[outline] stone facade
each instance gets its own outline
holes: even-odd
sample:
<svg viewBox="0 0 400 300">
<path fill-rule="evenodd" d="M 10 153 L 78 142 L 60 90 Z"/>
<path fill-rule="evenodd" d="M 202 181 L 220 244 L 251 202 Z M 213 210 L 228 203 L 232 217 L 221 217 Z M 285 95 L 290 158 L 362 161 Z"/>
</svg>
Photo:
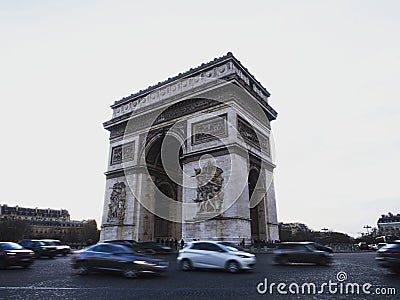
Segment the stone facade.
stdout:
<svg viewBox="0 0 400 300">
<path fill-rule="evenodd" d="M 106 187 L 102 225 L 101 240 L 113 239 L 156 240 L 173 238 L 186 240 L 199 239 L 215 239 L 237 242 L 243 239 L 249 243 L 251 239 L 274 241 L 279 239 L 275 194 L 273 180 L 274 160 L 270 141 L 272 137 L 270 122 L 276 119 L 277 114 L 268 103 L 269 93 L 232 54 L 228 54 L 118 101 L 112 105 L 113 113 L 112 119 L 104 123 L 104 127 L 110 131 L 110 152 L 108 168 L 106 174 Z"/>
<path fill-rule="evenodd" d="M 400 237 L 400 214 L 394 214 L 389 212 L 387 215 L 382 214 L 377 223 L 378 229 L 381 235 L 392 235 L 398 237 Z"/>
<path fill-rule="evenodd" d="M 21 222 L 17 225 L 26 224 L 26 232 L 24 232 L 24 236 L 17 237 L 13 235 L 13 239 L 25 238 L 34 239 L 45 239 L 43 238 L 59 239 L 68 242 L 76 242 L 83 238 L 82 242 L 86 243 L 85 237 L 89 236 L 94 239 L 91 235 L 93 231 L 97 230 L 97 225 L 96 220 L 71 220 L 69 212 L 65 209 L 37 208 L 31 208 L 16 206 L 9 206 L 5 204 L 0 206 L 0 226 L 6 222 Z M 95 229 L 88 233 L 88 228 Z"/>
</svg>

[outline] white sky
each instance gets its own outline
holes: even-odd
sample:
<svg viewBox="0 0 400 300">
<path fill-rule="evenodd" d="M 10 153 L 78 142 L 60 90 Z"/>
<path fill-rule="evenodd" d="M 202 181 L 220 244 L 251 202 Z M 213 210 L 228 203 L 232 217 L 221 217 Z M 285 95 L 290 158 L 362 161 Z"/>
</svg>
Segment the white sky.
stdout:
<svg viewBox="0 0 400 300">
<path fill-rule="evenodd" d="M 399 213 L 400 121 L 400 1 L 172 1 L 4 1 L 0 1 L 0 60 L 1 138 L 0 157 L 1 169 L 0 204 L 68 209 L 73 219 L 95 218 L 100 225 L 104 196 L 108 149 L 108 132 L 102 128 L 102 123 L 111 117 L 110 105 L 117 100 L 231 51 L 271 93 L 270 104 L 280 113 L 273 125 L 277 150 L 276 189 L 279 222 L 300 221 L 317 230 L 324 227 L 356 236 L 367 225 L 375 225 L 380 214 L 390 212 Z"/>
</svg>

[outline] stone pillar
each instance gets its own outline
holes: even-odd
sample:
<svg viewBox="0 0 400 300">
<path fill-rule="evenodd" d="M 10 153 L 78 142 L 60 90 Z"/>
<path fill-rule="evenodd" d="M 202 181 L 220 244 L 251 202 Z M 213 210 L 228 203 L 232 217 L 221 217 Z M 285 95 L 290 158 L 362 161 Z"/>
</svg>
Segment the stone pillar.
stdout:
<svg viewBox="0 0 400 300">
<path fill-rule="evenodd" d="M 207 160 L 203 160 L 200 164 L 205 164 L 214 160 L 215 165 L 223 170 L 222 176 L 224 180 L 221 192 L 223 192 L 222 213 L 213 215 L 210 212 L 210 218 L 205 220 L 200 219 L 205 214 L 199 214 L 196 204 L 192 201 L 197 198 L 196 177 L 187 177 L 188 182 L 184 182 L 183 195 L 183 201 L 191 207 L 184 206 L 183 217 L 184 223 L 182 226 L 182 231 L 183 239 L 189 241 L 196 239 L 224 240 L 238 243 L 244 237 L 246 241 L 250 241 L 251 234 L 250 219 L 250 214 L 248 205 L 249 199 L 247 179 L 248 165 L 247 159 L 238 154 L 233 153 L 219 156 Z M 201 167 L 198 161 L 193 161 L 184 164 L 184 173 L 195 175 L 195 169 Z"/>
</svg>

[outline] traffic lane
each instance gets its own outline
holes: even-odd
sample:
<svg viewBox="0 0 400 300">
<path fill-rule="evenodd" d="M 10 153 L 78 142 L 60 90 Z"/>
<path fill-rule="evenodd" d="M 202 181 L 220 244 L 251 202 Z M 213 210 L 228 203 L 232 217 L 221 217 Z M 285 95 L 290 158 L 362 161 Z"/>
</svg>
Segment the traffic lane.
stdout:
<svg viewBox="0 0 400 300">
<path fill-rule="evenodd" d="M 400 291 L 399 278 L 378 267 L 375 262 L 373 253 L 353 253 L 349 254 L 335 254 L 335 261 L 332 266 L 326 267 L 302 265 L 290 266 L 277 266 L 272 264 L 272 255 L 266 254 L 257 254 L 258 261 L 254 271 L 235 274 L 217 271 L 197 271 L 184 272 L 176 270 L 176 255 L 162 256 L 170 261 L 170 270 L 163 276 L 146 276 L 137 280 L 124 279 L 120 275 L 102 274 L 92 274 L 85 276 L 79 276 L 70 266 L 70 258 L 59 258 L 52 260 L 42 259 L 35 262 L 31 269 L 26 270 L 16 269 L 0 271 L 1 283 L 0 298 L 5 299 L 26 299 L 30 298 L 41 299 L 63 298 L 74 299 L 83 299 L 94 296 L 98 299 L 112 299 L 129 297 L 134 296 L 147 298 L 151 296 L 164 298 L 175 297 L 182 298 L 214 296 L 223 299 L 230 299 L 234 296 L 258 297 L 256 286 L 267 278 L 269 282 L 301 283 L 310 282 L 321 284 L 330 280 L 335 280 L 338 272 L 346 272 L 348 281 L 362 283 L 369 282 L 374 285 L 389 286 L 396 286 Z"/>
</svg>

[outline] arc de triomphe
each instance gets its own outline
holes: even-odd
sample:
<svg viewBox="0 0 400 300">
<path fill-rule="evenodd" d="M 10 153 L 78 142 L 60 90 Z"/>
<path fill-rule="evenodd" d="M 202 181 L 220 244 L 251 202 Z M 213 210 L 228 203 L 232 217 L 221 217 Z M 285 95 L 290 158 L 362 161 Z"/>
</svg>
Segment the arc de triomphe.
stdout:
<svg viewBox="0 0 400 300">
<path fill-rule="evenodd" d="M 188 241 L 194 239 L 210 239 L 237 242 L 244 240 L 249 243 L 251 239 L 270 241 L 279 240 L 273 173 L 275 167 L 273 141 L 270 122 L 276 119 L 277 113 L 268 103 L 269 93 L 232 54 L 228 54 L 117 101 L 111 107 L 113 111 L 112 118 L 103 125 L 110 133 L 110 144 L 101 235 L 101 240 L 116 239 L 131 239 L 141 241 L 175 239 Z"/>
</svg>

